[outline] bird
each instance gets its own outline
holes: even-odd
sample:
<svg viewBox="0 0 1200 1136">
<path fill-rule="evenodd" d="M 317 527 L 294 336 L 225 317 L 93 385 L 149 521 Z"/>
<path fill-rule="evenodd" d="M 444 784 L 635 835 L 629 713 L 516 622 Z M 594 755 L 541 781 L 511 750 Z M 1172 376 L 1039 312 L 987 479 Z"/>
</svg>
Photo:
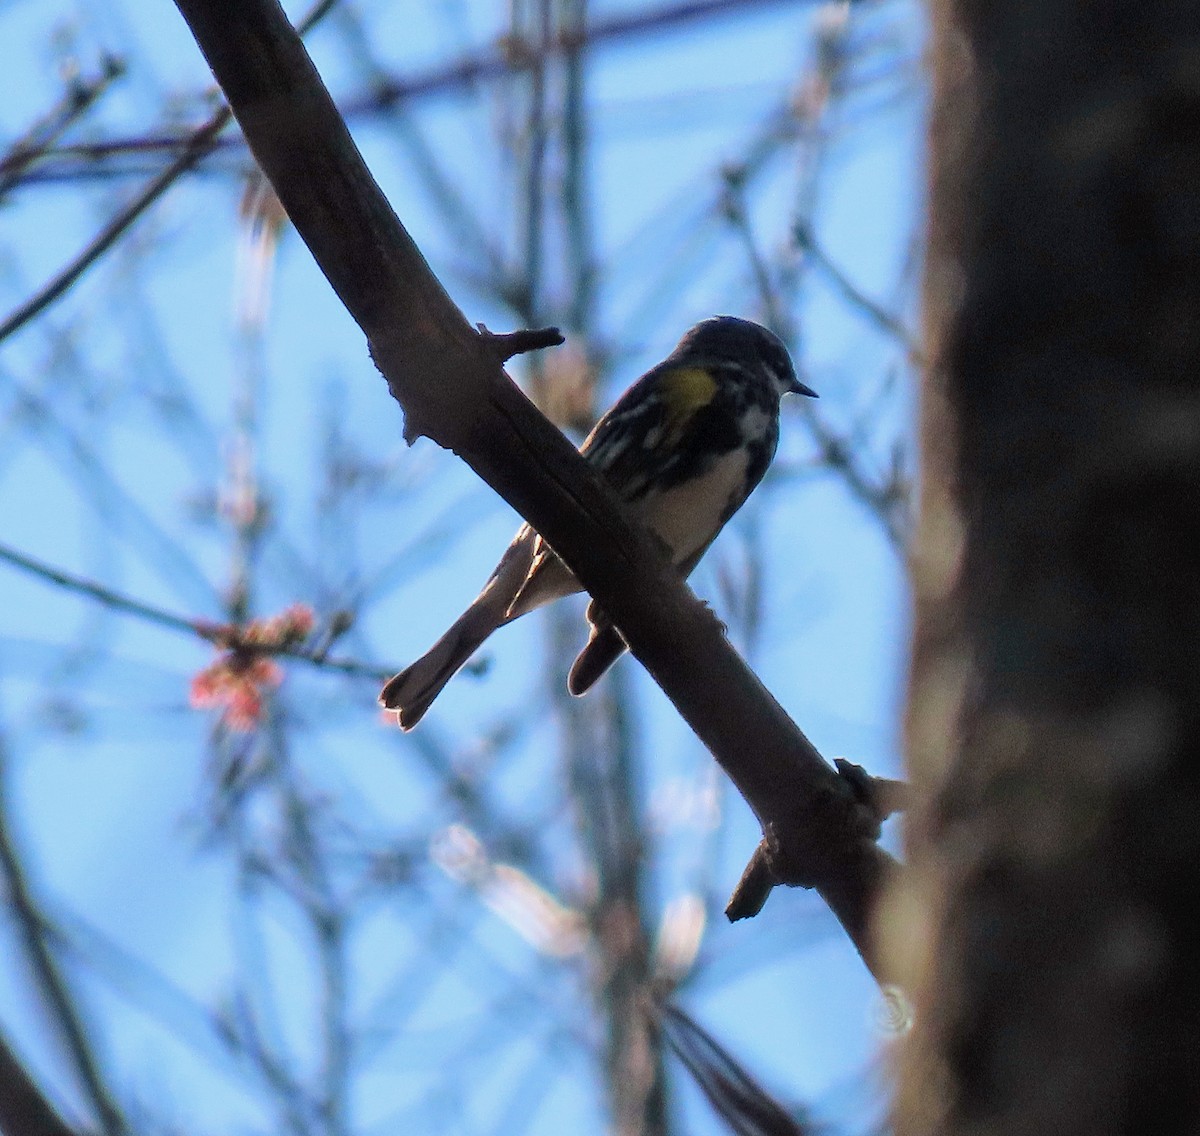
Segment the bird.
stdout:
<svg viewBox="0 0 1200 1136">
<path fill-rule="evenodd" d="M 799 381 L 786 346 L 771 330 L 746 319 L 721 314 L 698 322 L 684 334 L 672 353 L 636 380 L 600 419 L 579 448 L 585 459 L 599 470 L 624 503 L 631 518 L 647 526 L 665 545 L 674 564 L 686 578 L 725 524 L 762 479 L 778 447 L 781 399 L 791 393 L 817 398 L 815 391 Z M 573 574 L 527 523 L 520 528 L 478 597 L 425 654 L 388 681 L 380 692 L 379 703 L 397 714 L 402 730 L 414 728 L 446 684 L 494 631 L 515 619 L 560 598 L 583 591 Z M 593 601 L 587 609 L 590 637 L 570 670 L 567 686 L 572 695 L 583 695 L 627 648 L 623 637 Z"/>
</svg>

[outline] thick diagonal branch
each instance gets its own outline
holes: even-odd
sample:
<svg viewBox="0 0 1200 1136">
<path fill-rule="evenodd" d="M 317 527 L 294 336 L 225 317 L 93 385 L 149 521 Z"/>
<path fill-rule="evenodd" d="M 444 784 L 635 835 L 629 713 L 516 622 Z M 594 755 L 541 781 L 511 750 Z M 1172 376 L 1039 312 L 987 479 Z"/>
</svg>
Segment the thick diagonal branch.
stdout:
<svg viewBox="0 0 1200 1136">
<path fill-rule="evenodd" d="M 828 898 L 869 963 L 877 967 L 866 936 L 867 913 L 891 861 L 876 847 L 859 802 L 730 647 L 716 618 L 694 598 L 648 534 L 630 525 L 613 495 L 567 441 L 506 378 L 490 343 L 473 330 L 433 274 L 369 173 L 303 46 L 274 0 L 176 0 L 233 109 L 252 151 L 330 283 L 367 336 L 373 357 L 405 412 L 407 438 L 425 435 L 453 450 L 543 534 L 624 633 L 633 651 L 736 784 L 772 839 L 776 878 L 815 887 Z"/>
</svg>

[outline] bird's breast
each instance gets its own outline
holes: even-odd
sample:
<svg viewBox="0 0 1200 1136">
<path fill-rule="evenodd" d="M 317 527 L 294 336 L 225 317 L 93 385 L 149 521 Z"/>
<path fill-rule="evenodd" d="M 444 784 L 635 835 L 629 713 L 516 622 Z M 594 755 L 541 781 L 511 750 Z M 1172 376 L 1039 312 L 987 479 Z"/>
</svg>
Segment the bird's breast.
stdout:
<svg viewBox="0 0 1200 1136">
<path fill-rule="evenodd" d="M 748 455 L 743 447 L 724 453 L 705 473 L 673 486 L 660 494 L 654 494 L 633 503 L 633 511 L 639 520 L 653 530 L 671 549 L 675 563 L 682 563 L 704 548 L 714 537 L 724 522 L 744 499 L 747 483 Z"/>
</svg>

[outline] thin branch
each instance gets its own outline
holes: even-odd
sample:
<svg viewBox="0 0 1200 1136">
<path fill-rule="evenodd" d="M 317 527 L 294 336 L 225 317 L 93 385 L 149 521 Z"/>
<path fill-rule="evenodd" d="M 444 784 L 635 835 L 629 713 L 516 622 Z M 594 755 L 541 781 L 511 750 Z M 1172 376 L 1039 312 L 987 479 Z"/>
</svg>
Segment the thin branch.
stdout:
<svg viewBox="0 0 1200 1136">
<path fill-rule="evenodd" d="M 232 119 L 232 112 L 227 105 L 221 107 L 202 125 L 186 136 L 181 154 L 163 171 L 155 177 L 121 210 L 100 231 L 75 259 L 33 296 L 9 315 L 0 326 L 0 344 L 64 295 L 79 278 L 108 251 L 137 220 L 185 173 L 211 152 L 217 136 Z M 299 35 L 310 29 L 333 7 L 337 0 L 321 0 L 299 26 Z"/>
<path fill-rule="evenodd" d="M 590 195 L 586 190 L 585 177 L 588 169 L 589 137 L 585 83 L 588 72 L 584 46 L 582 42 L 568 51 L 564 60 L 562 124 L 563 171 L 561 185 L 561 202 L 565 231 L 565 254 L 570 297 L 568 313 L 568 325 L 577 333 L 586 333 L 592 325 L 596 270 Z M 587 37 L 585 22 L 588 0 L 576 0 L 564 9 L 563 20 L 565 27 L 582 41 Z"/>
<path fill-rule="evenodd" d="M 871 510 L 879 520 L 889 541 L 898 553 L 905 554 L 909 542 L 908 503 L 904 480 L 898 468 L 881 481 L 874 479 L 854 457 L 853 447 L 842 437 L 811 407 L 805 406 L 802 410 L 809 429 L 819 449 L 819 456 L 824 465 L 838 474 L 854 497 Z"/>
<path fill-rule="evenodd" d="M 232 118 L 229 107 L 222 107 L 204 124 L 189 135 L 182 153 L 110 220 L 72 262 L 0 324 L 1 343 L 64 295 L 77 280 L 112 247 L 131 226 L 188 170 L 210 151 L 212 141 Z"/>
<path fill-rule="evenodd" d="M 834 764 L 839 773 L 849 780 L 860 799 L 878 818 L 881 822 L 898 813 L 908 810 L 912 804 L 912 788 L 906 781 L 872 776 L 864 768 L 843 758 L 835 758 Z"/>
<path fill-rule="evenodd" d="M 191 635 L 198 633 L 195 621 L 143 603 L 83 577 L 66 572 L 0 543 L 0 560 L 44 581 L 96 600 L 105 606 L 140 618 L 149 622 Z"/>
<path fill-rule="evenodd" d="M 321 1036 L 321 1072 L 311 1093 L 312 1107 L 320 1120 L 325 1136 L 342 1136 L 347 1129 L 348 1074 L 353 1043 L 348 1022 L 347 913 L 330 876 L 328 855 L 322 845 L 318 807 L 296 782 L 281 730 L 272 729 L 272 765 L 283 817 L 280 854 L 275 859 L 283 870 L 271 873 L 271 879 L 298 905 L 313 935 L 321 978 L 320 1032 Z"/>
<path fill-rule="evenodd" d="M 737 1136 L 812 1136 L 818 1129 L 809 1119 L 797 1120 L 782 1107 L 728 1051 L 714 1036 L 678 1007 L 665 1002 L 656 1007 L 661 1027 L 672 1050 L 691 1074 L 716 1112 Z"/>
<path fill-rule="evenodd" d="M 482 324 L 478 324 L 477 328 L 494 353 L 497 360 L 502 364 L 519 354 L 561 345 L 566 341 L 557 327 L 514 331 L 509 333 L 492 333 Z"/>
<path fill-rule="evenodd" d="M 905 485 L 898 469 L 882 479 L 874 477 L 863 465 L 852 446 L 831 427 L 817 408 L 806 400 L 801 409 L 807 427 L 818 447 L 820 459 L 826 467 L 839 475 L 850 492 L 877 517 L 894 549 L 903 555 L 908 543 Z M 764 306 L 768 324 L 786 340 L 792 340 L 790 321 L 784 314 L 769 267 L 758 246 L 742 198 L 744 179 L 727 173 L 720 209 L 725 220 L 741 236 L 759 297 Z"/>
<path fill-rule="evenodd" d="M 903 347 L 912 365 L 917 368 L 924 368 L 926 361 L 924 353 L 907 326 L 896 316 L 889 312 L 859 289 L 830 258 L 818 241 L 810 227 L 799 221 L 793 227 L 793 240 L 836 288 L 849 305 L 865 314 L 871 321 Z"/>
<path fill-rule="evenodd" d="M 391 669 L 350 659 L 330 657 L 325 653 L 329 644 L 280 646 L 265 650 L 240 640 L 237 627 L 184 616 L 145 603 L 91 580 L 55 567 L 0 543 L 0 562 L 5 562 L 43 581 L 91 598 L 111 609 L 177 632 L 202 639 L 220 647 L 262 652 L 294 659 L 318 668 L 382 682 L 393 674 Z"/>
<path fill-rule="evenodd" d="M 74 77 L 56 106 L 41 120 L 35 123 L 19 138 L 14 142 L 0 159 L 0 200 L 15 185 L 19 183 L 24 170 L 44 156 L 61 136 L 93 106 L 115 80 L 124 74 L 124 63 L 116 57 L 105 56 L 99 75 L 89 80 Z"/>
<path fill-rule="evenodd" d="M 283 1127 L 294 1136 L 309 1136 L 312 1131 L 308 1116 L 314 1111 L 312 1102 L 304 1087 L 274 1052 L 263 1037 L 258 1021 L 248 996 L 239 992 L 233 999 L 229 1023 L 231 1047 L 246 1058 L 265 1086 L 273 1093 L 278 1106 Z"/>
<path fill-rule="evenodd" d="M 342 102 L 341 111 L 349 119 L 356 119 L 424 98 L 469 90 L 482 83 L 519 76 L 538 66 L 541 53 L 534 45 L 506 39 L 425 72 L 400 76 L 374 74 L 367 94 Z M 641 38 L 757 9 L 785 5 L 791 0 L 685 0 L 656 8 L 640 9 L 598 20 L 586 28 L 561 33 L 547 44 L 543 53 L 552 57 Z M 147 135 L 65 145 L 48 151 L 39 165 L 23 182 L 55 180 L 96 175 L 91 164 L 108 159 L 175 151 L 187 146 L 189 136 L 169 133 Z M 215 140 L 212 149 L 230 150 L 243 147 L 243 139 Z M 78 174 L 60 167 L 64 161 L 75 161 L 84 167 Z M 135 170 L 117 169 L 115 175 L 144 172 L 141 164 Z M 47 169 L 47 159 L 60 163 Z M 308 21 L 299 26 L 303 35 Z"/>
</svg>

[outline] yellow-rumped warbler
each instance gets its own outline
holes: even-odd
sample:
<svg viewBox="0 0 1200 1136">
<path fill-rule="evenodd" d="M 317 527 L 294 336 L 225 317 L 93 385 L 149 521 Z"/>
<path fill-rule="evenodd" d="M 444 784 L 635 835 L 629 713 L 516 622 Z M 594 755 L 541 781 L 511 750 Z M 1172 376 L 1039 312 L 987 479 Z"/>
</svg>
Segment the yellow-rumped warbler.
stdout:
<svg viewBox="0 0 1200 1136">
<path fill-rule="evenodd" d="M 688 331 L 671 354 L 636 381 L 604 415 L 581 446 L 581 453 L 606 476 L 635 519 L 648 526 L 668 546 L 675 564 L 687 576 L 723 526 L 761 480 L 777 448 L 781 397 L 789 392 L 817 396 L 797 379 L 786 347 L 772 332 L 752 322 L 725 315 L 704 320 Z M 425 655 L 390 680 L 380 694 L 381 705 L 398 712 L 400 725 L 407 730 L 418 722 L 444 686 L 495 629 L 547 603 L 582 590 L 573 575 L 542 539 L 526 524 L 521 528 L 477 599 Z M 583 694 L 625 650 L 624 640 L 593 603 L 588 610 L 591 636 L 571 669 L 567 686 L 573 695 Z"/>
</svg>

